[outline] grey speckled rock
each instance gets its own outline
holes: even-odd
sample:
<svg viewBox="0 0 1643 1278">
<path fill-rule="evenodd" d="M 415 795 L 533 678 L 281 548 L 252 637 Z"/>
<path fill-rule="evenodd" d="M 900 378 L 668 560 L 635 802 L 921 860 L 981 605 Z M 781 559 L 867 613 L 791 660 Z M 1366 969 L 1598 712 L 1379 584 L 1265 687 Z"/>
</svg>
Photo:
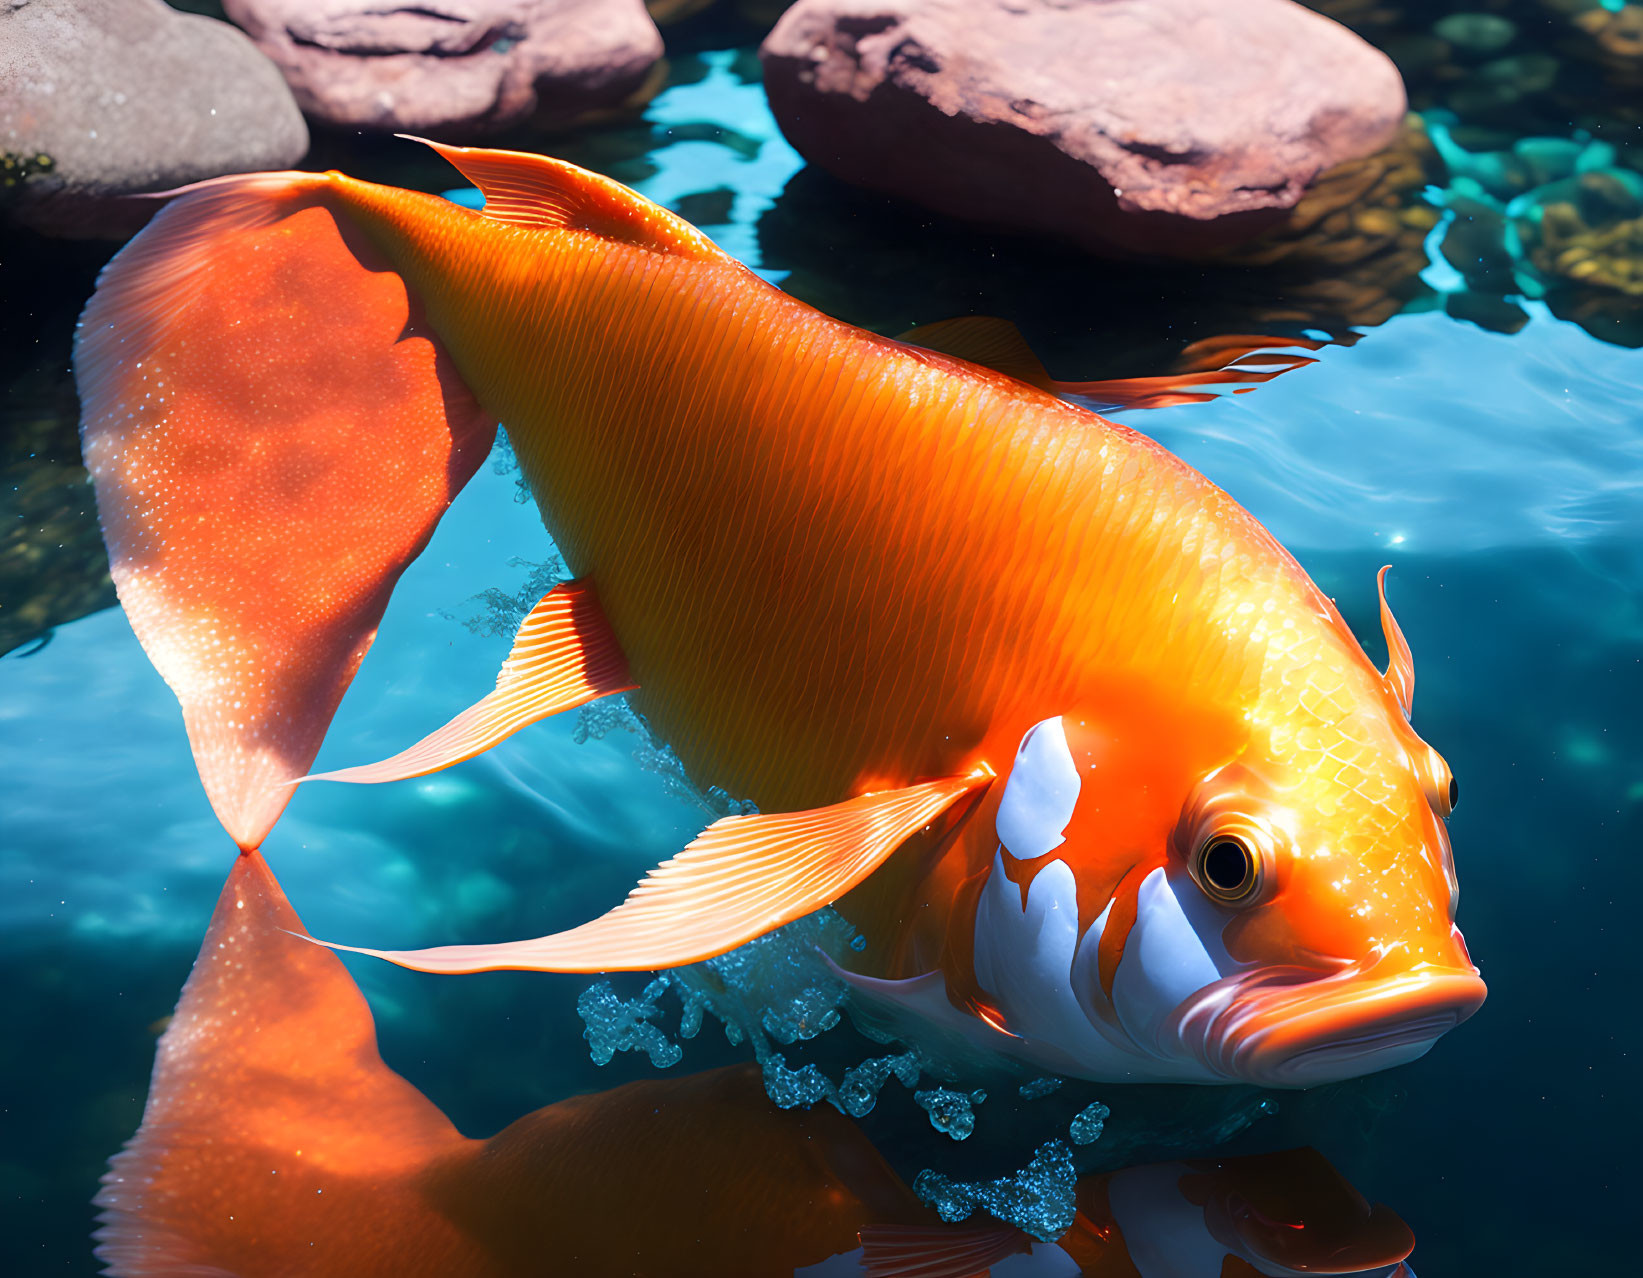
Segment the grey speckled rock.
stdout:
<svg viewBox="0 0 1643 1278">
<path fill-rule="evenodd" d="M 803 156 L 844 180 L 975 221 L 1058 236 L 1095 250 L 1191 256 L 1251 237 L 1283 215 L 1322 169 L 1375 152 L 1394 136 L 1407 106 L 1401 80 L 1391 61 L 1343 27 L 1288 0 L 799 0 L 779 21 L 761 48 L 768 97 L 782 130 Z"/>
<path fill-rule="evenodd" d="M 148 215 L 109 197 L 165 189 L 228 173 L 292 167 L 306 153 L 309 139 L 304 121 L 278 71 L 240 32 L 223 22 L 175 11 L 159 0 L 0 0 L 0 206 L 17 221 L 53 235 L 119 235 L 135 230 Z"/>
<path fill-rule="evenodd" d="M 458 142 L 527 122 L 555 128 L 620 108 L 655 91 L 650 74 L 662 55 L 663 41 L 641 0 L 316 0 L 225 0 L 225 9 L 280 66 L 303 109 L 316 119 L 347 127 L 428 133 Z"/>
</svg>

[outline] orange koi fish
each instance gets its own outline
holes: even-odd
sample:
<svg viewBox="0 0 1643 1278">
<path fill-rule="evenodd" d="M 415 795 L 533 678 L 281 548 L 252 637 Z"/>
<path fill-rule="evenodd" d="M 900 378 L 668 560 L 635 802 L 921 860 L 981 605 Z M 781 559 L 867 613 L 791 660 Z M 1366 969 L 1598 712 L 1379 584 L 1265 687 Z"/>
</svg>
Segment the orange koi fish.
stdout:
<svg viewBox="0 0 1643 1278">
<path fill-rule="evenodd" d="M 538 155 L 438 147 L 486 195 L 484 212 L 329 172 L 225 177 L 181 193 L 109 265 L 83 317 L 76 352 L 85 445 L 119 593 L 141 642 L 179 697 L 199 771 L 217 814 L 243 850 L 258 847 L 307 769 L 397 581 L 505 422 L 546 524 L 577 578 L 551 591 L 526 620 L 491 693 L 400 756 L 330 777 L 384 782 L 464 760 L 541 717 L 622 690 L 697 781 L 752 801 L 760 813 L 720 819 L 601 919 L 532 941 L 375 954 L 429 972 L 651 970 L 711 957 L 836 900 L 887 952 L 875 969 L 852 974 L 864 1003 L 957 1031 L 978 1049 L 1087 1078 L 1309 1085 L 1410 1061 L 1480 1005 L 1485 992 L 1454 923 L 1457 889 L 1445 823 L 1457 794 L 1445 762 L 1410 729 L 1413 663 L 1381 594 L 1391 665 L 1383 676 L 1300 566 L 1233 499 L 1147 438 L 1066 402 L 1018 345 L 970 322 L 897 342 L 839 323 L 765 284 L 682 220 L 608 179 Z"/>
<path fill-rule="evenodd" d="M 637 1083 L 548 1105 L 484 1141 L 464 1138 L 437 1107 L 379 1059 L 370 1009 L 336 955 L 296 939 L 302 926 L 258 853 L 237 857 L 170 1025 L 161 1039 L 141 1129 L 111 1164 L 99 1195 L 98 1255 L 115 1278 L 167 1275 L 506 1278 L 574 1273 L 585 1278 L 868 1275 L 872 1278 L 963 1278 L 990 1269 L 997 1278 L 1062 1278 L 1078 1272 L 1115 1278 L 1207 1278 L 1391 1272 L 1414 1246 L 1406 1225 L 1384 1206 L 1372 1207 L 1314 1151 L 1130 1169 L 1080 1181 L 1074 1223 L 1054 1245 L 983 1217 L 946 1226 L 907 1187 L 858 1128 L 832 1107 L 786 1112 L 771 1105 L 752 1066 Z"/>
</svg>

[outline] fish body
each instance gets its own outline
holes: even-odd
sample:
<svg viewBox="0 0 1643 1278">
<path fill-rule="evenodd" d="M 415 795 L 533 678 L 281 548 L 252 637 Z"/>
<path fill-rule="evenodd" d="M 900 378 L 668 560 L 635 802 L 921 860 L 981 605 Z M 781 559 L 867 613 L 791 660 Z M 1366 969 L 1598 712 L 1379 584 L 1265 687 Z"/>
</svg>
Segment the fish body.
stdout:
<svg viewBox="0 0 1643 1278">
<path fill-rule="evenodd" d="M 993 369 L 850 328 L 769 287 L 680 220 L 603 179 L 533 156 L 446 149 L 487 190 L 487 214 L 335 175 L 288 175 L 282 188 L 225 187 L 185 198 L 148 250 L 158 256 L 251 234 L 257 248 L 356 259 L 374 288 L 400 279 L 415 333 L 427 333 L 436 373 L 424 395 L 453 421 L 503 420 L 546 522 L 571 570 L 597 594 L 601 643 L 619 648 L 634 704 L 695 778 L 794 821 L 729 831 L 667 880 L 664 866 L 621 909 L 545 950 L 476 947 L 397 958 L 440 971 L 523 965 L 568 970 L 567 952 L 587 946 L 579 971 L 709 954 L 843 894 L 846 913 L 872 923 L 881 958 L 857 980 L 862 996 L 938 1021 L 956 1016 L 979 1046 L 1087 1078 L 1306 1085 L 1410 1059 L 1481 1003 L 1482 989 L 1455 927 L 1447 767 L 1407 724 L 1407 687 L 1374 669 L 1334 606 L 1259 523 L 1226 494 L 1149 439 Z M 131 316 L 109 281 L 88 312 L 88 437 L 100 441 L 130 403 L 134 350 L 110 345 Z M 889 821 L 870 796 L 911 794 L 932 778 L 959 778 L 930 803 L 909 804 L 875 855 L 823 874 L 799 840 L 856 839 Z M 255 802 L 241 845 L 253 847 L 284 798 Z M 691 915 L 693 949 L 644 948 Z M 761 902 L 739 932 L 711 921 L 752 896 Z M 269 766 L 298 776 L 313 750 L 303 743 Z M 244 723 L 232 721 L 220 758 L 244 756 Z M 304 354 L 310 326 L 270 329 Z M 143 348 L 163 365 L 170 335 Z M 131 294 L 141 261 L 114 282 Z"/>
</svg>

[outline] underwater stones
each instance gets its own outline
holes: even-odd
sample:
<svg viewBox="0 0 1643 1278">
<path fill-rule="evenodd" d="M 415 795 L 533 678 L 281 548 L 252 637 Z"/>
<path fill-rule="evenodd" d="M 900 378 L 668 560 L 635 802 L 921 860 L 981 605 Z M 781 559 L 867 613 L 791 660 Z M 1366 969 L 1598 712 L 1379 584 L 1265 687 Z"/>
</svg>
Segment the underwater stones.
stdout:
<svg viewBox="0 0 1643 1278">
<path fill-rule="evenodd" d="M 1375 152 L 1395 135 L 1406 105 L 1401 81 L 1390 60 L 1344 28 L 1287 0 L 1120 0 L 1072 7 L 1050 0 L 801 0 L 781 18 L 761 49 L 770 104 L 785 135 L 807 159 L 852 184 L 884 192 L 972 221 L 1061 237 L 1094 251 L 1190 256 L 1251 237 L 1281 219 L 1325 168 Z"/>
<path fill-rule="evenodd" d="M 1643 300 L 1643 180 L 1628 171 L 1588 172 L 1543 188 L 1524 200 L 1514 201 L 1507 211 L 1528 263 L 1549 292 L 1566 283 L 1618 293 Z"/>
<path fill-rule="evenodd" d="M 1259 311 L 1255 320 L 1267 323 L 1293 322 L 1327 327 L 1380 324 L 1399 311 L 1424 289 L 1419 276 L 1428 263 L 1424 241 L 1441 215 L 1423 197 L 1428 186 L 1440 178 L 1443 166 L 1419 116 L 1409 115 L 1391 145 L 1373 155 L 1339 164 L 1320 176 L 1282 223 L 1251 243 L 1218 253 L 1218 262 L 1263 268 L 1284 282 L 1284 302 Z"/>
<path fill-rule="evenodd" d="M 382 131 L 417 130 L 458 141 L 519 125 L 558 128 L 621 111 L 644 101 L 659 83 L 652 74 L 662 54 L 662 39 L 641 0 L 435 0 L 431 3 L 376 3 L 366 0 L 225 0 L 226 11 L 281 68 L 304 112 L 329 124 Z"/>
<path fill-rule="evenodd" d="M 209 18 L 179 13 L 158 0 L 9 0 L 0 9 L 0 206 L 16 221 L 50 235 L 124 235 L 142 225 L 151 210 L 123 206 L 116 197 L 166 189 L 229 173 L 292 167 L 308 150 L 307 128 L 277 70 L 233 27 Z"/>
<path fill-rule="evenodd" d="M 1470 289 L 1502 295 L 1517 291 L 1513 275 L 1513 259 L 1505 244 L 1505 219 L 1502 211 L 1493 202 L 1461 195 L 1451 195 L 1445 202 L 1452 216 L 1439 247 L 1442 257 L 1465 278 Z"/>
<path fill-rule="evenodd" d="M 1568 108 L 1580 113 L 1580 122 L 1591 129 L 1620 124 L 1617 134 L 1630 138 L 1636 126 L 1643 123 L 1643 4 L 1629 3 L 1621 5 L 1593 4 L 1566 16 L 1563 35 L 1556 41 L 1556 50 L 1571 62 L 1581 64 L 1577 74 L 1566 77 L 1569 91 L 1562 95 Z M 1586 113 L 1596 107 L 1596 115 L 1588 118 Z"/>
<path fill-rule="evenodd" d="M 1434 24 L 1433 33 L 1451 45 L 1458 54 L 1476 59 L 1485 59 L 1503 50 L 1517 37 L 1516 25 L 1504 17 L 1486 13 L 1463 13 L 1451 13 Z"/>
</svg>

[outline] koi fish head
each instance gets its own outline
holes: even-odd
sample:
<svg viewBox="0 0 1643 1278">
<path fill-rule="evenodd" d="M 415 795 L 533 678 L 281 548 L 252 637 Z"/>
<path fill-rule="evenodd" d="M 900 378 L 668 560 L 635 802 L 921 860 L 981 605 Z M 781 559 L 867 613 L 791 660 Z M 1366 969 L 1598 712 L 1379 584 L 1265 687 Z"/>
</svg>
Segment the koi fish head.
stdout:
<svg viewBox="0 0 1643 1278">
<path fill-rule="evenodd" d="M 1485 990 L 1454 921 L 1457 890 L 1445 824 L 1458 792 L 1443 760 L 1407 727 L 1391 683 L 1330 723 L 1290 719 L 1269 748 L 1246 744 L 1229 763 L 1161 783 L 1156 769 L 1142 785 L 1100 721 L 1065 714 L 1028 730 L 997 802 L 997 849 L 975 915 L 974 966 L 980 1016 L 1016 1039 L 1012 1052 L 1064 1072 L 1113 1081 L 1246 1082 L 1269 1087 L 1308 1087 L 1413 1061 L 1481 1004 Z"/>
</svg>

